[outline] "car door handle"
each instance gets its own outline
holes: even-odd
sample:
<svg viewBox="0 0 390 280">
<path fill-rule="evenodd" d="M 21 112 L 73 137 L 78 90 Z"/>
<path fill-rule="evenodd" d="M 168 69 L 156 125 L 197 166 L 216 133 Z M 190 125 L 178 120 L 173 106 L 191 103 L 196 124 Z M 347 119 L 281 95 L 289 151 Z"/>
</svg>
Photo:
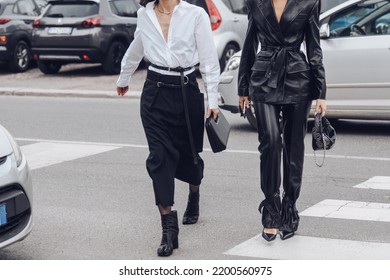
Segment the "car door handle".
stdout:
<svg viewBox="0 0 390 280">
<path fill-rule="evenodd" d="M 235 22 L 239 22 L 239 19 L 237 18 L 233 18 L 232 21 Z"/>
</svg>

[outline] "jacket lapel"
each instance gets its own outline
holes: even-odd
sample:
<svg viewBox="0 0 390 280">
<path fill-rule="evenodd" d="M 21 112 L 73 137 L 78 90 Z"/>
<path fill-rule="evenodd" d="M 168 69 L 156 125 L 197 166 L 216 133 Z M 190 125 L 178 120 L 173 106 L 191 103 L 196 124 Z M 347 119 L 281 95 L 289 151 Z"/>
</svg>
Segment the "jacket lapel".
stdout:
<svg viewBox="0 0 390 280">
<path fill-rule="evenodd" d="M 303 0 L 288 0 L 284 10 L 287 11 L 282 14 L 282 15 L 279 26 L 282 31 L 283 31 L 287 30 L 290 26 L 292 24 L 290 24 L 298 15 L 302 10 L 304 5 L 303 4 Z"/>
<path fill-rule="evenodd" d="M 280 30 L 279 25 L 276 19 L 274 9 L 272 4 L 272 0 L 255 0 L 257 1 L 257 5 L 261 13 L 267 22 L 268 24 L 275 32 L 280 33 Z"/>
</svg>

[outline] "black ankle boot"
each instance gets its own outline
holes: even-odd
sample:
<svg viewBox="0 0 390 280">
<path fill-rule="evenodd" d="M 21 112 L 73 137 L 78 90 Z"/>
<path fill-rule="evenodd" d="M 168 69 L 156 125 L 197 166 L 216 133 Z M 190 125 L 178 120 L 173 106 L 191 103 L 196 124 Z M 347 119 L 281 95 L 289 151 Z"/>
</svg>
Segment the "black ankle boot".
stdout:
<svg viewBox="0 0 390 280">
<path fill-rule="evenodd" d="M 172 210 L 170 214 L 161 215 L 162 231 L 162 236 L 161 243 L 157 251 L 158 256 L 169 256 L 172 254 L 173 250 L 178 248 L 178 236 L 179 230 L 178 225 L 177 212 Z"/>
<path fill-rule="evenodd" d="M 182 223 L 185 224 L 193 224 L 197 223 L 199 215 L 199 191 L 197 192 L 191 192 L 191 189 L 189 193 L 187 207 L 184 214 Z"/>
</svg>

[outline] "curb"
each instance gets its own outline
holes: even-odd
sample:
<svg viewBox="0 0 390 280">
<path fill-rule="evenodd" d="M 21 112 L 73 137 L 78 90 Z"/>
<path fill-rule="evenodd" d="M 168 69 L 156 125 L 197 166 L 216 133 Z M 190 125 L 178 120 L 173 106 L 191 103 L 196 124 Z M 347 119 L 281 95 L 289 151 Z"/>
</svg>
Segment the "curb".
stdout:
<svg viewBox="0 0 390 280">
<path fill-rule="evenodd" d="M 77 97 L 100 98 L 115 98 L 119 97 L 115 91 L 110 91 L 88 90 L 63 89 L 44 89 L 36 88 L 38 89 L 30 88 L 32 89 L 20 88 L 0 88 L 0 95 L 5 96 L 33 96 L 56 97 Z M 138 91 L 129 91 L 126 95 L 121 98 L 140 98 L 142 92 Z"/>
</svg>

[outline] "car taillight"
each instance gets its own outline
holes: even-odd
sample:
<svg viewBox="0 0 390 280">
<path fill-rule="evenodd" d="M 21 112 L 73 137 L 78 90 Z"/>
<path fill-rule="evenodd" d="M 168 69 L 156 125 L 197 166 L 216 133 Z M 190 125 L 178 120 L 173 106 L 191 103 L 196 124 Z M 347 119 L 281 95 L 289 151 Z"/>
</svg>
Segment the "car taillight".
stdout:
<svg viewBox="0 0 390 280">
<path fill-rule="evenodd" d="M 0 18 L 0 24 L 4 24 L 9 22 L 12 20 L 10 19 L 4 18 Z"/>
<path fill-rule="evenodd" d="M 213 31 L 217 29 L 221 25 L 222 19 L 220 14 L 217 8 L 213 2 L 211 1 L 213 0 L 206 0 L 206 2 L 209 12 L 211 24 L 211 27 Z"/>
<path fill-rule="evenodd" d="M 100 17 L 95 17 L 84 20 L 81 24 L 81 26 L 85 28 L 89 28 L 94 27 L 102 25 L 101 24 L 102 17 L 98 16 Z"/>
<path fill-rule="evenodd" d="M 41 21 L 39 19 L 35 19 L 33 22 L 33 27 L 39 27 L 41 25 Z"/>
<path fill-rule="evenodd" d="M 4 36 L 0 36 L 0 44 L 5 45 L 7 42 L 7 36 L 3 35 Z"/>
</svg>

